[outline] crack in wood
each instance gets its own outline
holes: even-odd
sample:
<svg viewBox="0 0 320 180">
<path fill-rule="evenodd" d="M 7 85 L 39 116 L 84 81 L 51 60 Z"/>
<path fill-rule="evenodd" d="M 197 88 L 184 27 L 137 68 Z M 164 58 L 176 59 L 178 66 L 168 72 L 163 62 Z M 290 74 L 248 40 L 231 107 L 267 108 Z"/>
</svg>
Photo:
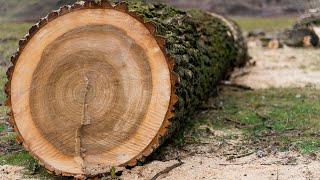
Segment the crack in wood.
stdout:
<svg viewBox="0 0 320 180">
<path fill-rule="evenodd" d="M 85 75 L 84 79 L 85 83 L 85 92 L 83 98 L 83 118 L 82 118 L 80 127 L 76 130 L 75 143 L 75 154 L 77 161 L 81 166 L 84 172 L 85 171 L 86 171 L 84 160 L 86 149 L 82 147 L 82 143 L 81 140 L 84 126 L 87 126 L 91 124 L 91 119 L 88 113 L 88 92 L 90 89 L 90 83 L 89 78 Z"/>
<path fill-rule="evenodd" d="M 90 82 L 88 77 L 86 75 L 85 78 L 85 86 L 86 84 L 85 89 L 84 99 L 83 108 L 84 106 L 83 113 L 83 118 L 82 125 L 90 125 L 91 123 L 91 119 L 88 113 L 88 92 L 90 88 Z"/>
</svg>

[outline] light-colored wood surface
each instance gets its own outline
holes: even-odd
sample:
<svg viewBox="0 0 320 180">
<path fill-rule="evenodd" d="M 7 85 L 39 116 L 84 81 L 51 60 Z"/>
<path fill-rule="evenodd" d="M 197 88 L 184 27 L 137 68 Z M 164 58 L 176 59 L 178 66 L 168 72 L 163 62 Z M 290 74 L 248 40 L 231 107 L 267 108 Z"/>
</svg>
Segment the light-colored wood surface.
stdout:
<svg viewBox="0 0 320 180">
<path fill-rule="evenodd" d="M 118 166 L 130 162 L 150 147 L 167 119 L 172 93 L 170 68 L 165 56 L 152 33 L 148 30 L 144 24 L 126 13 L 112 9 L 83 9 L 71 12 L 57 18 L 40 29 L 31 39 L 21 53 L 14 70 L 11 82 L 11 97 L 12 111 L 16 126 L 24 142 L 24 146 L 50 170 L 70 174 L 88 174 L 92 175 L 106 172 L 113 166 Z"/>
</svg>

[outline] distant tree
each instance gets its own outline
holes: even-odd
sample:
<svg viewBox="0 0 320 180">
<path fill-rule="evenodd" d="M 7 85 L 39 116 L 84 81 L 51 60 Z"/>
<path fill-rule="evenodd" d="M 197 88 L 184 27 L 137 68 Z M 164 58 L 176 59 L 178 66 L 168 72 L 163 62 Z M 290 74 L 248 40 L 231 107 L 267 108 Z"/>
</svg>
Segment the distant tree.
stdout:
<svg viewBox="0 0 320 180">
<path fill-rule="evenodd" d="M 0 1 L 0 15 L 4 15 L 6 13 L 8 9 L 8 3 L 5 1 Z"/>
</svg>

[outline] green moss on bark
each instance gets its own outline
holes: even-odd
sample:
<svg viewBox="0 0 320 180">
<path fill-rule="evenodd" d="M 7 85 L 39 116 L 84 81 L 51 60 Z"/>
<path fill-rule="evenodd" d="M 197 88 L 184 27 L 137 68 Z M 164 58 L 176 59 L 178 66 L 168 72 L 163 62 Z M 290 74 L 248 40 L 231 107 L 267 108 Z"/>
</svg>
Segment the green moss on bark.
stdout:
<svg viewBox="0 0 320 180">
<path fill-rule="evenodd" d="M 246 61 L 247 53 L 242 37 L 236 41 L 229 26 L 220 19 L 200 10 L 193 10 L 185 11 L 162 4 L 147 4 L 140 2 L 131 2 L 129 5 L 129 10 L 143 16 L 146 22 L 153 22 L 157 28 L 157 34 L 166 38 L 166 48 L 167 54 L 175 60 L 176 64 L 174 70 L 180 82 L 176 86 L 176 93 L 180 99 L 175 107 L 173 123 L 174 123 L 172 130 L 180 123 L 195 113 L 197 109 L 214 91 L 215 87 L 219 81 L 225 77 L 228 72 L 233 69 L 234 66 L 242 64 Z M 237 33 L 239 33 L 239 29 L 234 23 Z"/>
</svg>

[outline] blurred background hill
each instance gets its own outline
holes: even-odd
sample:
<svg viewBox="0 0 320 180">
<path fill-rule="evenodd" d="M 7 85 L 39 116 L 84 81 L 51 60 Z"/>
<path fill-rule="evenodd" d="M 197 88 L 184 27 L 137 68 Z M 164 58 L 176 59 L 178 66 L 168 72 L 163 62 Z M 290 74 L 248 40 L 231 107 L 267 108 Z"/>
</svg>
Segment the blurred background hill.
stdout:
<svg viewBox="0 0 320 180">
<path fill-rule="evenodd" d="M 222 14 L 226 15 L 235 16 L 253 16 L 270 17 L 297 14 L 307 8 L 303 4 L 308 4 L 312 6 L 313 2 L 307 3 L 300 3 L 305 1 L 299 0 L 145 0 L 151 2 L 163 2 L 167 3 L 183 8 L 201 8 L 205 10 L 212 11 Z M 50 10 L 55 9 L 64 4 L 72 4 L 78 0 L 0 0 L 0 20 L 11 21 L 34 21 L 47 14 Z M 308 0 L 311 1 L 316 1 L 314 0 Z"/>
<path fill-rule="evenodd" d="M 296 0 L 189 0 L 191 1 L 185 0 L 167 0 L 166 2 L 173 4 L 177 6 L 187 8 L 196 7 L 226 15 L 239 16 L 276 16 L 285 15 L 296 14 L 300 12 L 304 9 L 302 1 Z"/>
<path fill-rule="evenodd" d="M 57 8 L 64 4 L 76 2 L 76 0 L 56 0 L 58 1 L 52 0 L 0 0 L 0 20 L 9 21 L 32 21 L 37 20 L 41 17 L 45 16 L 46 14 L 52 10 Z"/>
</svg>

